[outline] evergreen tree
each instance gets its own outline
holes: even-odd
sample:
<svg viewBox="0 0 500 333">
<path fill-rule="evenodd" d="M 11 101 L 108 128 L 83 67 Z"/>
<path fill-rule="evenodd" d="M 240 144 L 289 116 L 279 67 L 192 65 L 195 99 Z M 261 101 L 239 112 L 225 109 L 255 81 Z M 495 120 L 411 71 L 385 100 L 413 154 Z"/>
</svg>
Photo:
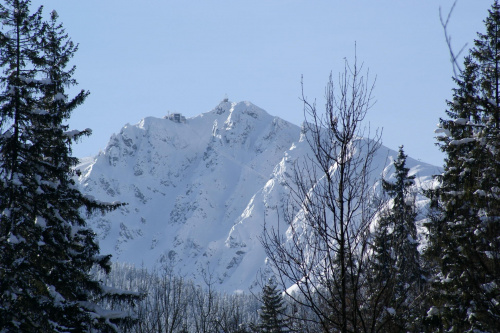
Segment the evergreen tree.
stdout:
<svg viewBox="0 0 500 333">
<path fill-rule="evenodd" d="M 262 294 L 262 305 L 259 316 L 260 316 L 259 332 L 264 333 L 276 333 L 289 332 L 286 328 L 286 321 L 284 317 L 285 308 L 283 298 L 277 288 L 276 282 L 274 280 L 270 279 L 268 283 L 263 287 Z"/>
<path fill-rule="evenodd" d="M 453 91 L 453 99 L 448 102 L 447 119 L 440 119 L 438 133 L 445 134 L 438 138 L 439 147 L 446 154 L 444 172 L 438 177 L 440 187 L 429 192 L 434 213 L 427 226 L 429 230 L 429 245 L 425 255 L 431 260 L 433 271 L 433 285 L 428 300 L 430 304 L 427 320 L 434 331 L 465 332 L 500 332 L 500 227 L 500 114 L 500 4 L 495 1 L 485 22 L 486 34 L 479 34 L 474 46 L 465 60 L 463 70 L 455 80 L 457 87 Z"/>
<path fill-rule="evenodd" d="M 379 322 L 386 332 L 399 332 L 411 329 L 411 324 L 414 320 L 413 315 L 414 311 L 412 303 L 420 292 L 423 274 L 420 264 L 420 258 L 417 246 L 416 211 L 411 189 L 414 184 L 415 175 L 409 175 L 409 170 L 406 166 L 406 156 L 401 145 L 398 156 L 394 162 L 395 172 L 395 182 L 382 181 L 383 189 L 392 199 L 392 206 L 389 211 L 381 216 L 378 227 L 374 234 L 373 245 L 373 262 L 371 266 L 371 282 L 376 288 L 385 290 L 381 294 L 383 298 L 382 305 L 385 312 Z"/>
<path fill-rule="evenodd" d="M 113 210 L 122 204 L 101 203 L 83 195 L 75 186 L 73 168 L 79 160 L 71 156 L 71 143 L 91 131 L 69 131 L 64 122 L 75 108 L 83 102 L 88 93 L 83 91 L 69 101 L 64 89 L 76 83 L 72 76 L 75 68 L 65 69 L 77 48 L 69 39 L 61 25 L 57 23 L 57 14 L 53 11 L 50 22 L 42 22 L 42 7 L 30 16 L 30 0 L 6 0 L 0 7 L 0 16 L 3 25 L 0 34 L 0 65 L 2 69 L 0 100 L 0 265 L 0 332 L 63 332 L 118 331 L 117 323 L 132 319 L 123 312 L 102 309 L 98 304 L 104 298 L 133 301 L 133 293 L 114 292 L 92 277 L 90 270 L 95 266 L 110 272 L 110 256 L 100 255 L 94 234 L 81 215 L 81 208 L 88 212 Z"/>
<path fill-rule="evenodd" d="M 395 258 L 395 266 L 397 270 L 397 278 L 399 287 L 398 294 L 401 298 L 411 292 L 402 287 L 410 282 L 420 283 L 422 278 L 422 273 L 418 249 L 417 230 L 415 222 L 417 213 L 415 207 L 414 197 L 412 196 L 411 189 L 414 184 L 415 175 L 409 175 L 409 168 L 406 167 L 406 161 L 407 155 L 404 154 L 403 145 L 399 149 L 398 159 L 394 162 L 396 183 L 391 183 L 383 180 L 383 188 L 393 199 L 393 206 L 388 218 L 393 227 L 393 234 Z"/>
</svg>

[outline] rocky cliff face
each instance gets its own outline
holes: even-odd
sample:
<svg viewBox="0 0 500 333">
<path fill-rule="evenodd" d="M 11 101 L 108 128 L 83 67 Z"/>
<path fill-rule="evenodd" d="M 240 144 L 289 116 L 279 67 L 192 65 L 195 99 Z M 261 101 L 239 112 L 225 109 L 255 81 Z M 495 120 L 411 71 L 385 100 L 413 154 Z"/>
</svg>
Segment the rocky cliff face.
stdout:
<svg viewBox="0 0 500 333">
<path fill-rule="evenodd" d="M 121 201 L 129 204 L 105 216 L 92 216 L 90 222 L 100 237 L 101 253 L 112 253 L 114 260 L 150 267 L 160 264 L 172 265 L 181 273 L 200 281 L 208 277 L 223 291 L 247 290 L 255 280 L 256 274 L 264 265 L 265 255 L 259 240 L 264 222 L 274 225 L 280 223 L 278 217 L 286 206 L 288 191 L 285 183 L 290 175 L 292 161 L 304 158 L 309 150 L 299 127 L 271 115 L 249 102 L 232 103 L 225 100 L 213 110 L 182 122 L 167 119 L 147 118 L 135 125 L 126 125 L 119 133 L 112 136 L 106 149 L 94 158 L 85 160 L 79 167 L 82 172 L 79 182 L 84 192 L 103 201 Z M 391 161 L 398 153 L 382 146 L 376 159 L 375 180 L 381 176 L 391 177 Z M 421 182 L 430 182 L 430 175 L 438 172 L 437 168 L 416 161 L 409 158 L 407 162 Z M 287 230 L 283 224 L 281 230 Z"/>
</svg>

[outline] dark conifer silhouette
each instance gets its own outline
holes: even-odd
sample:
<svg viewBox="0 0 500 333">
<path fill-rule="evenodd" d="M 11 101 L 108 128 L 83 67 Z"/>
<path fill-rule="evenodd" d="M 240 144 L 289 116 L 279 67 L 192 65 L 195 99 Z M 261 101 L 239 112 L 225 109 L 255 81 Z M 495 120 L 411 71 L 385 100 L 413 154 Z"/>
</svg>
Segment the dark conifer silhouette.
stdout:
<svg viewBox="0 0 500 333">
<path fill-rule="evenodd" d="M 447 119 L 440 119 L 438 133 L 443 134 L 438 139 L 440 148 L 446 155 L 443 175 L 439 175 L 440 187 L 427 193 L 432 200 L 432 217 L 427 225 L 429 232 L 429 246 L 425 254 L 433 267 L 433 283 L 429 296 L 430 308 L 426 319 L 435 331 L 478 332 L 498 332 L 500 319 L 500 237 L 500 113 L 500 4 L 495 0 L 485 21 L 486 34 L 479 33 L 474 46 L 465 60 L 463 70 L 455 79 L 457 87 L 453 89 L 453 99 L 448 102 Z"/>
<path fill-rule="evenodd" d="M 96 266 L 106 271 L 110 270 L 110 255 L 100 255 L 95 234 L 87 225 L 80 210 L 105 212 L 118 208 L 121 203 L 103 203 L 83 195 L 75 185 L 73 168 L 79 160 L 71 156 L 71 143 L 82 136 L 90 134 L 90 130 L 70 131 L 64 123 L 76 107 L 84 102 L 88 92 L 84 91 L 69 99 L 64 89 L 77 83 L 73 78 L 74 68 L 65 68 L 77 49 L 65 33 L 54 11 L 49 22 L 42 21 L 42 7 L 30 15 L 30 1 L 6 0 L 0 7 L 0 16 L 3 26 L 0 32 L 0 65 L 2 70 L 0 102 L 0 332 L 56 332 L 65 331 L 86 332 L 96 329 L 103 332 L 118 330 L 117 324 L 131 319 L 125 312 L 102 309 L 98 304 L 104 298 L 133 300 L 132 293 L 116 292 L 100 284 L 89 272 Z"/>
<path fill-rule="evenodd" d="M 385 316 L 386 320 L 380 320 L 381 324 L 385 325 L 384 331 L 391 332 L 408 331 L 415 320 L 415 299 L 419 296 L 424 282 L 418 249 L 416 218 L 417 214 L 412 189 L 414 183 L 415 175 L 409 175 L 409 170 L 406 166 L 406 156 L 401 145 L 398 156 L 394 162 L 395 174 L 395 182 L 382 181 L 384 191 L 392 198 L 392 206 L 387 212 L 382 214 L 378 227 L 374 235 L 373 246 L 373 253 L 372 278 L 376 288 L 380 288 L 384 290 L 382 294 L 384 298 Z"/>
<path fill-rule="evenodd" d="M 262 294 L 262 305 L 259 316 L 260 316 L 259 332 L 264 333 L 276 333 L 289 332 L 286 328 L 286 320 L 284 315 L 285 307 L 282 295 L 277 289 L 277 285 L 274 280 L 270 279 L 267 284 L 263 287 Z"/>
</svg>

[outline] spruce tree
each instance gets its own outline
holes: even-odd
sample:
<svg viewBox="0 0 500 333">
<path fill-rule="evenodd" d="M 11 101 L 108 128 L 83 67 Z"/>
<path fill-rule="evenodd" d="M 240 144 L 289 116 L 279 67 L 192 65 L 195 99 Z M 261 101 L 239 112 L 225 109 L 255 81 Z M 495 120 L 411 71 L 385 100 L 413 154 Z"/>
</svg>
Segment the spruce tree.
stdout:
<svg viewBox="0 0 500 333">
<path fill-rule="evenodd" d="M 289 332 L 286 328 L 286 321 L 284 317 L 285 308 L 283 298 L 277 288 L 276 282 L 274 280 L 270 279 L 267 284 L 263 287 L 262 294 L 262 305 L 259 316 L 260 316 L 259 332 L 264 333 L 276 333 Z"/>
<path fill-rule="evenodd" d="M 390 212 L 381 212 L 382 214 L 372 235 L 371 248 L 372 246 L 372 254 L 367 275 L 368 281 L 369 307 L 375 317 L 381 318 L 376 321 L 378 326 L 382 328 L 387 332 L 393 332 L 399 329 L 394 317 L 394 289 L 396 269 L 395 264 L 395 255 L 393 249 L 394 245 L 393 232 L 393 227 L 387 214 Z"/>
<path fill-rule="evenodd" d="M 455 80 L 457 87 L 453 89 L 453 99 L 448 102 L 447 119 L 440 119 L 438 133 L 444 134 L 437 139 L 440 149 L 446 154 L 444 171 L 438 178 L 440 184 L 438 188 L 428 192 L 431 199 L 434 213 L 427 226 L 429 230 L 429 244 L 426 254 L 433 266 L 433 282 L 429 298 L 430 308 L 426 319 L 434 331 L 467 332 L 500 332 L 500 246 L 500 115 L 500 4 L 495 1 L 485 22 L 486 34 L 479 34 L 474 47 L 464 61 L 464 69 Z"/>
<path fill-rule="evenodd" d="M 373 262 L 371 270 L 373 275 L 371 278 L 377 287 L 385 289 L 383 302 L 386 310 L 384 325 L 384 331 L 391 332 L 409 331 L 414 321 L 413 315 L 415 311 L 413 302 L 420 292 L 423 282 L 423 274 L 420 263 L 420 257 L 418 249 L 415 202 L 411 191 L 414 184 L 415 175 L 409 175 L 409 170 L 406 166 L 406 156 L 401 145 L 397 159 L 394 161 L 395 175 L 395 182 L 382 181 L 383 190 L 392 198 L 392 207 L 380 217 L 379 225 L 374 235 L 373 246 Z"/>
<path fill-rule="evenodd" d="M 110 272 L 110 255 L 100 255 L 94 232 L 87 226 L 80 210 L 107 212 L 122 205 L 102 203 L 83 195 L 76 187 L 73 168 L 78 160 L 71 156 L 71 145 L 74 140 L 91 131 L 69 131 L 64 122 L 75 108 L 83 102 L 88 94 L 85 90 L 69 100 L 64 88 L 77 84 L 72 77 L 75 68 L 65 69 L 77 48 L 57 22 L 57 15 L 54 11 L 49 22 L 42 21 L 42 7 L 30 16 L 30 0 L 6 0 L 0 7 L 0 14 L 3 26 L 0 32 L 0 65 L 2 69 L 0 100 L 0 295 L 0 332 L 63 332 L 118 331 L 117 324 L 132 319 L 123 312 L 102 309 L 98 304 L 104 298 L 133 300 L 134 294 L 114 292 L 94 279 L 89 271 L 95 266 Z"/>
<path fill-rule="evenodd" d="M 405 291 L 403 285 L 408 284 L 421 282 L 422 276 L 418 246 L 416 222 L 416 218 L 417 214 L 412 189 L 414 183 L 415 175 L 409 175 L 409 168 L 406 167 L 406 161 L 407 155 L 404 154 L 403 145 L 399 149 L 398 159 L 394 162 L 396 181 L 393 183 L 383 180 L 383 188 L 393 199 L 393 206 L 388 218 L 392 220 L 393 228 L 393 243 L 396 261 L 395 265 L 397 269 L 397 277 L 399 288 L 398 293 L 402 297 L 410 291 Z"/>
</svg>

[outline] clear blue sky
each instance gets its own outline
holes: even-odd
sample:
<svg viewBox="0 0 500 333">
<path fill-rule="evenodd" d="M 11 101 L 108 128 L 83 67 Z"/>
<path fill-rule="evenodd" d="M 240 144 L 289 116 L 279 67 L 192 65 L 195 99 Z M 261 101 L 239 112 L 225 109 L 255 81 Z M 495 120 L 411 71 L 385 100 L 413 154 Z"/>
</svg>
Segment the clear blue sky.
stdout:
<svg viewBox="0 0 500 333">
<path fill-rule="evenodd" d="M 81 46 L 74 60 L 79 88 L 91 91 L 88 101 L 75 111 L 70 121 L 71 129 L 91 128 L 95 134 L 74 146 L 74 155 L 81 157 L 95 154 L 106 146 L 110 136 L 127 123 L 134 124 L 146 116 L 161 117 L 169 112 L 180 112 L 189 117 L 211 110 L 227 95 L 234 102 L 248 100 L 272 114 L 299 125 L 303 119 L 300 79 L 303 74 L 306 96 L 323 106 L 325 84 L 331 71 L 335 74 L 342 70 L 344 57 L 352 60 L 356 41 L 358 57 L 377 79 L 374 95 L 377 101 L 367 118 L 372 128 L 383 128 L 383 143 L 394 150 L 402 143 L 410 156 L 441 166 L 443 156 L 434 145 L 434 131 L 439 118 L 445 116 L 445 100 L 451 98 L 453 72 L 439 17 L 439 6 L 446 15 L 453 4 L 453 0 L 358 0 L 354 1 L 334 0 L 213 0 L 209 1 L 131 0 L 32 0 L 33 7 L 44 5 L 47 15 L 53 8 L 57 11 L 70 37 Z M 477 31 L 484 31 L 483 21 L 492 0 L 458 0 L 449 29 L 456 51 L 466 43 L 471 47 Z"/>
</svg>

